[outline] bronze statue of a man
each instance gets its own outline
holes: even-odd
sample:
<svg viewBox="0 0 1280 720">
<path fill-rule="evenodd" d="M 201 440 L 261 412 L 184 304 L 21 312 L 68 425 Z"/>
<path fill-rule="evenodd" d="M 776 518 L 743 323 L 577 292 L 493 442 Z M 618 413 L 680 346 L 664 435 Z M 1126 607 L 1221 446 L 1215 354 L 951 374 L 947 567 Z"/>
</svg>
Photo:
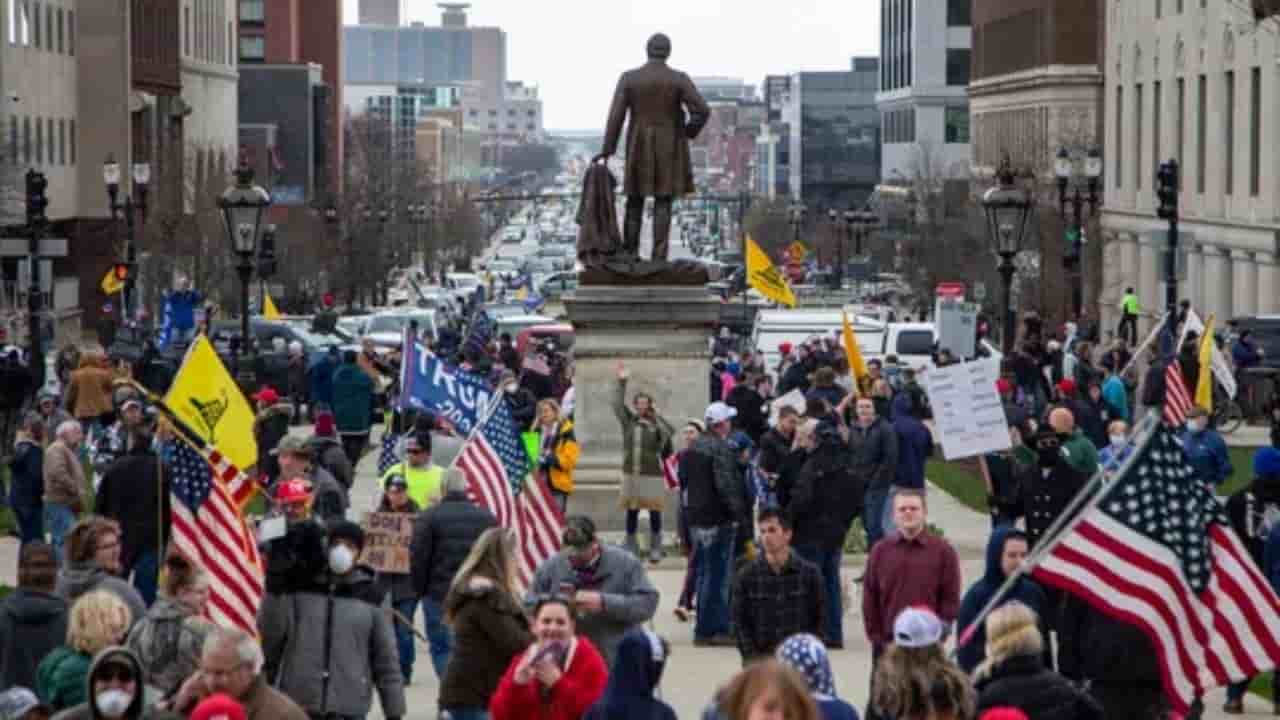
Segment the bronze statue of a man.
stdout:
<svg viewBox="0 0 1280 720">
<path fill-rule="evenodd" d="M 623 124 L 629 114 L 626 142 L 626 163 L 623 189 L 627 198 L 624 224 L 622 254 L 637 257 L 645 197 L 654 197 L 652 261 L 666 261 L 668 253 L 673 198 L 695 192 L 688 143 L 697 136 L 709 119 L 710 109 L 687 74 L 670 68 L 666 63 L 671 51 L 671 40 L 659 32 L 647 41 L 648 63 L 625 73 L 619 79 L 609 114 L 602 151 L 596 160 L 607 158 L 616 152 Z"/>
</svg>

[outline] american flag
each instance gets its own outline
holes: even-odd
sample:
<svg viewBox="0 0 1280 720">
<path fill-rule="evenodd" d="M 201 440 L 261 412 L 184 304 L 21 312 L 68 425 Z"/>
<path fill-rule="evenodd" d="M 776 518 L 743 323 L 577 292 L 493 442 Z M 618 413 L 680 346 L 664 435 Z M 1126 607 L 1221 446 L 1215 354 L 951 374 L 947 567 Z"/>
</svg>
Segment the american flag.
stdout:
<svg viewBox="0 0 1280 720">
<path fill-rule="evenodd" d="M 243 509 L 254 497 L 260 488 L 257 482 L 242 471 L 228 459 L 223 456 L 215 449 L 209 449 L 206 455 L 208 462 L 212 467 L 216 476 L 222 481 L 237 507 Z"/>
<path fill-rule="evenodd" d="M 479 429 L 469 439 L 457 459 L 457 465 L 468 477 L 469 495 L 476 503 L 491 510 L 500 525 L 515 532 L 520 550 L 518 561 L 519 581 L 527 587 L 538 565 L 558 551 L 564 526 L 563 516 L 553 500 L 544 480 L 529 474 L 528 458 L 505 398 L 500 395 L 496 398 L 497 406 L 488 417 L 481 416 Z"/>
<path fill-rule="evenodd" d="M 1185 713 L 1192 701 L 1209 687 L 1245 680 L 1275 666 L 1280 659 L 1280 601 L 1231 528 L 1221 504 L 1204 484 L 1198 481 L 1170 427 L 1159 426 L 1126 472 L 1108 484 L 1105 495 L 1054 542 L 1032 573 L 1037 579 L 1078 596 L 1106 615 L 1140 627 L 1149 636 L 1160 660 L 1166 694 L 1179 712 Z"/>
<path fill-rule="evenodd" d="M 1163 413 L 1164 422 L 1174 426 L 1182 425 L 1185 421 L 1187 414 L 1195 404 L 1182 376 L 1180 361 L 1172 360 L 1167 365 L 1165 373 L 1166 392 Z"/>
<path fill-rule="evenodd" d="M 211 579 L 209 600 L 205 614 L 216 624 L 238 628 L 257 636 L 256 617 L 263 593 L 263 570 L 255 536 L 246 524 L 227 487 L 213 475 L 209 461 L 185 442 L 175 440 L 167 444 L 164 450 L 165 461 L 171 472 L 171 516 L 173 541 L 176 548 L 207 571 Z"/>
<path fill-rule="evenodd" d="M 400 459 L 397 454 L 398 442 L 400 438 L 394 433 L 390 431 L 385 431 L 382 437 L 381 444 L 381 448 L 377 463 L 377 471 L 379 479 L 393 466 L 399 463 Z"/>
<path fill-rule="evenodd" d="M 522 363 L 522 368 L 528 371 L 539 375 L 546 376 L 551 375 L 551 369 L 545 357 L 540 353 L 530 351 L 526 354 Z"/>
<path fill-rule="evenodd" d="M 678 470 L 680 453 L 671 453 L 665 458 L 660 458 L 660 462 L 662 467 L 665 487 L 669 491 L 674 491 L 679 489 L 679 485 Z"/>
</svg>

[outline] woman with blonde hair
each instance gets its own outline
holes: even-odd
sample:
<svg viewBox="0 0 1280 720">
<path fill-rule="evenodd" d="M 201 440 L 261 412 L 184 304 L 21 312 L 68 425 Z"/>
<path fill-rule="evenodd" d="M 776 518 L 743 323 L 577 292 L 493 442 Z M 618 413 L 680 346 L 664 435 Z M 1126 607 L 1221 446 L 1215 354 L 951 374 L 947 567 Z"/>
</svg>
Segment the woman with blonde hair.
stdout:
<svg viewBox="0 0 1280 720">
<path fill-rule="evenodd" d="M 531 431 L 540 434 L 539 457 L 536 470 L 547 481 L 551 493 L 562 513 L 566 512 L 568 498 L 574 491 L 574 480 L 573 473 L 581 450 L 575 436 L 573 422 L 562 415 L 560 406 L 555 400 L 548 398 L 538 401 L 536 416 Z"/>
<path fill-rule="evenodd" d="M 513 659 L 529 646 L 532 639 L 516 587 L 517 572 L 516 565 L 517 541 L 510 529 L 494 527 L 480 535 L 454 577 L 445 596 L 443 607 L 445 621 L 453 631 L 453 647 L 441 684 L 438 705 L 455 720 L 471 720 L 485 717 L 489 703 L 505 671 Z"/>
<path fill-rule="evenodd" d="M 973 673 L 978 694 L 977 711 L 998 707 L 1012 707 L 1023 711 L 1030 720 L 1056 720 L 1060 718 L 1075 720 L 1101 720 L 1103 713 L 1098 703 L 1062 676 L 1043 665 L 1044 643 L 1036 613 L 1022 603 L 1013 600 L 993 611 L 986 619 L 986 658 Z"/>
<path fill-rule="evenodd" d="M 974 716 L 974 692 L 969 679 L 958 666 L 946 659 L 942 644 L 946 628 L 936 614 L 927 608 L 910 607 L 900 612 L 894 623 L 893 634 L 894 641 L 876 662 L 871 691 L 871 705 L 881 716 L 901 720 L 940 720 L 944 718 L 970 718 Z"/>
<path fill-rule="evenodd" d="M 95 590 L 82 595 L 70 609 L 66 644 L 55 649 L 42 660 L 37 670 L 37 693 L 42 701 L 57 710 L 86 702 L 86 679 L 92 659 L 103 649 L 122 643 L 128 630 L 131 616 L 128 607 L 114 594 L 105 590 Z"/>
<path fill-rule="evenodd" d="M 714 708 L 716 718 L 726 720 L 821 720 L 822 716 L 805 680 L 797 671 L 775 660 L 770 659 L 752 664 L 736 675 L 725 688 L 718 693 Z"/>
<path fill-rule="evenodd" d="M 148 684 L 166 695 L 177 690 L 183 681 L 199 667 L 204 640 L 212 629 L 212 624 L 202 617 L 209 597 L 210 576 L 207 572 L 171 546 L 164 563 L 160 581 L 160 594 L 143 619 L 136 624 L 128 635 L 127 646 L 139 658 Z"/>
</svg>

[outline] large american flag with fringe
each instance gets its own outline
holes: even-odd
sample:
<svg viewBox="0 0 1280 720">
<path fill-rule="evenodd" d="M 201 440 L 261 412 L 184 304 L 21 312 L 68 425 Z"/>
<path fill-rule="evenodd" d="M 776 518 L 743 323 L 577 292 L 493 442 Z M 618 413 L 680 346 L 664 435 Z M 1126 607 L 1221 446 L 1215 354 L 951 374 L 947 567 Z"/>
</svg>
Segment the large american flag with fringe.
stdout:
<svg viewBox="0 0 1280 720">
<path fill-rule="evenodd" d="M 182 440 L 174 439 L 164 446 L 164 461 L 171 474 L 171 505 L 172 541 L 177 549 L 206 571 L 211 579 L 206 615 L 216 624 L 238 628 L 257 636 L 257 613 L 264 591 L 263 568 L 255 535 L 244 520 L 239 504 L 233 494 L 236 490 L 213 473 L 210 459 Z"/>
<path fill-rule="evenodd" d="M 564 526 L 563 516 L 553 499 L 545 481 L 536 474 L 529 472 L 529 458 L 523 446 L 507 401 L 501 393 L 495 396 L 496 406 L 487 418 L 481 416 L 479 429 L 469 438 L 457 459 L 457 466 L 467 475 L 470 498 L 494 514 L 500 526 L 511 529 L 517 536 L 519 550 L 518 573 L 522 586 L 527 587 L 539 565 L 558 551 Z"/>
<path fill-rule="evenodd" d="M 1176 710 L 1185 714 L 1194 698 L 1202 696 L 1207 688 L 1248 679 L 1280 663 L 1280 601 L 1231 527 L 1219 500 L 1195 475 L 1170 427 L 1161 425 L 1128 466 L 1106 489 L 1107 494 L 1056 539 L 1033 571 L 1034 578 L 1078 596 L 1102 613 L 1141 628 L 1148 636 L 1159 658 L 1166 694 Z"/>
</svg>

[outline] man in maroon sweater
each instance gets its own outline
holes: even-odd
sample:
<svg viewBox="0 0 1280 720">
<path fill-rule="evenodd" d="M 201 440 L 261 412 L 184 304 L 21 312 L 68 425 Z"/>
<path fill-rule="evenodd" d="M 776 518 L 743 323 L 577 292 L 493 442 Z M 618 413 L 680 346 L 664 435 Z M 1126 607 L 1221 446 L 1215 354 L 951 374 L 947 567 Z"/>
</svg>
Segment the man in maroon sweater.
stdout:
<svg viewBox="0 0 1280 720">
<path fill-rule="evenodd" d="M 955 621 L 958 612 L 961 586 L 958 557 L 953 547 L 944 540 L 926 531 L 927 509 L 923 489 L 898 488 L 892 499 L 893 517 L 898 530 L 875 545 L 869 556 L 864 576 L 863 611 L 865 629 L 876 659 L 893 639 L 893 622 L 905 607 L 926 606 L 949 625 Z"/>
</svg>

